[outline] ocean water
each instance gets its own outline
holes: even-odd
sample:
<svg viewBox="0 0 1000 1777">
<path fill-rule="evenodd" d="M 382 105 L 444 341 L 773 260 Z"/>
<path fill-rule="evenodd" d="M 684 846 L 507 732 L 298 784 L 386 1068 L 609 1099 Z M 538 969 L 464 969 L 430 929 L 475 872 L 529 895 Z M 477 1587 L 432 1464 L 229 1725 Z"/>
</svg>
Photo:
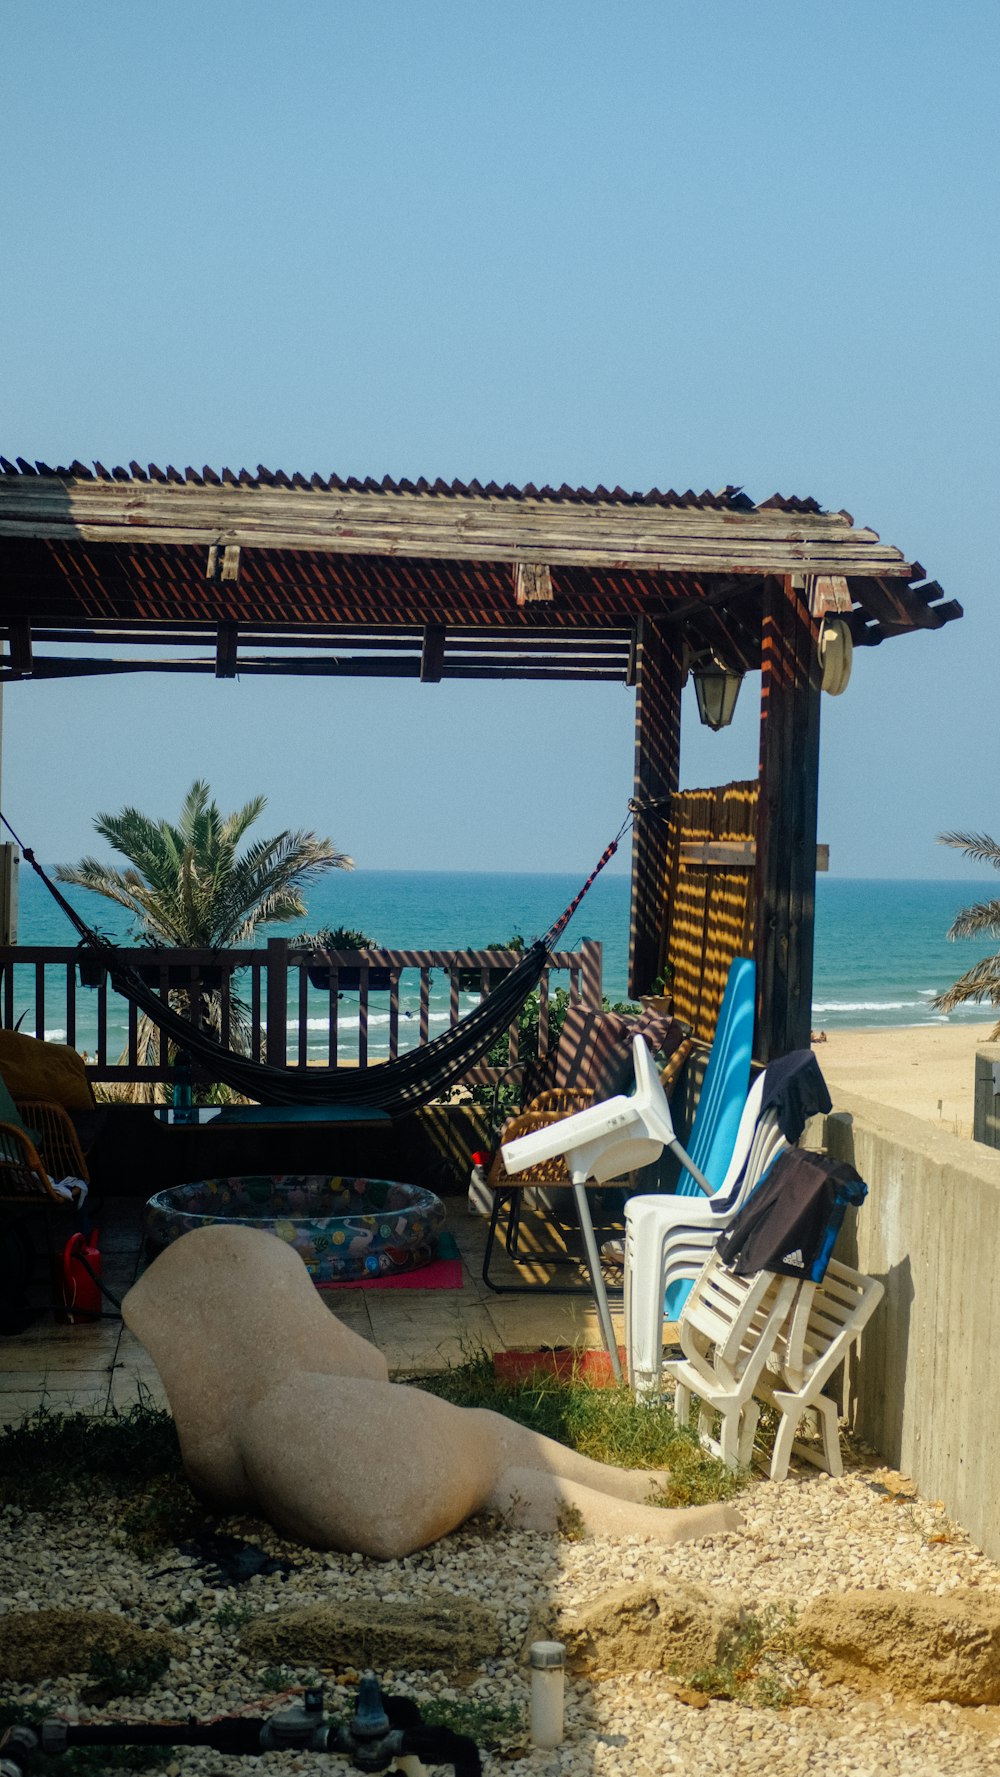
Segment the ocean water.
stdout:
<svg viewBox="0 0 1000 1777">
<path fill-rule="evenodd" d="M 880 1027 L 991 1020 L 990 1007 L 962 1007 L 947 1018 L 933 1009 L 932 998 L 992 947 L 979 941 L 950 942 L 945 935 L 959 909 L 993 894 L 990 882 L 847 880 L 821 876 L 817 882 L 817 921 L 812 1021 L 815 1028 Z M 479 947 L 506 942 L 516 931 L 528 941 L 544 932 L 581 887 L 576 875 L 371 872 L 334 872 L 310 891 L 308 919 L 279 929 L 293 939 L 301 931 L 339 924 L 359 928 L 387 947 L 428 948 Z M 571 950 L 584 936 L 602 941 L 605 992 L 612 1001 L 627 998 L 628 877 L 605 873 L 595 882 L 560 943 Z M 68 920 L 27 866 L 21 866 L 19 938 L 22 944 L 72 944 L 76 936 Z M 128 930 L 127 917 L 111 904 L 77 889 L 67 893 L 86 919 L 124 940 Z M 387 999 L 372 998 L 369 1022 L 370 1049 L 376 1056 L 387 1038 Z M 318 995 L 308 1015 L 310 1051 L 325 1053 L 325 999 Z M 415 978 L 412 992 L 402 996 L 401 1045 L 417 1040 Z M 448 1023 L 446 983 L 438 976 L 431 1004 L 432 1030 Z M 346 1059 L 357 1020 L 348 995 L 340 1008 Z M 85 1047 L 89 994 L 78 993 L 78 1045 Z M 54 999 L 47 1034 L 59 1041 L 58 1009 Z M 288 1036 L 294 1041 L 297 1028 L 295 1008 L 290 1003 Z"/>
</svg>

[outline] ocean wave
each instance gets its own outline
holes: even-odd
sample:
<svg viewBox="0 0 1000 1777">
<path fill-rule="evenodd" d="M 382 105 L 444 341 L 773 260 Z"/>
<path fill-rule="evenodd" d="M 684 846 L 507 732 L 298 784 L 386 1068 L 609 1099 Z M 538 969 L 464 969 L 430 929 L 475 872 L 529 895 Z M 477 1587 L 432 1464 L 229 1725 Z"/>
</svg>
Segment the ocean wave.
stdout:
<svg viewBox="0 0 1000 1777">
<path fill-rule="evenodd" d="M 419 1028 L 418 1012 L 400 1009 L 399 1024 L 401 1032 L 411 1026 Z M 359 1017 L 344 1016 L 342 1012 L 337 1021 L 338 1032 L 357 1031 L 360 1025 Z M 390 1024 L 389 1014 L 375 1013 L 370 1011 L 368 1019 L 369 1032 L 380 1027 L 387 1028 Z M 326 1032 L 329 1027 L 328 1018 L 307 1018 L 304 1025 L 307 1031 Z M 448 1025 L 450 1021 L 449 1013 L 431 1011 L 429 1015 L 429 1025 Z M 290 1035 L 298 1033 L 299 1025 L 296 1019 L 290 1017 L 285 1028 Z"/>
<path fill-rule="evenodd" d="M 924 1010 L 920 1000 L 890 1001 L 879 1000 L 863 1001 L 841 1001 L 814 1001 L 812 1008 L 814 1018 L 819 1015 L 837 1013 Z"/>
</svg>

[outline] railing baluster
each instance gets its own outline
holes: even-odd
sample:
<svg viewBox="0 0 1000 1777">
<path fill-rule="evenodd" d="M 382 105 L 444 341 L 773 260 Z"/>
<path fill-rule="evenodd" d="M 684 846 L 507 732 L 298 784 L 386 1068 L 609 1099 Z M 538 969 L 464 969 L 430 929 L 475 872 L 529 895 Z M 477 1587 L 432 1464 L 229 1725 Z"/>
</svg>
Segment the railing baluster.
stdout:
<svg viewBox="0 0 1000 1777">
<path fill-rule="evenodd" d="M 249 964 L 250 976 L 250 1016 L 252 1036 L 253 1054 L 255 1058 L 261 1053 L 263 1036 L 261 1010 L 262 968 L 260 959 L 256 955 Z"/>
<path fill-rule="evenodd" d="M 389 1059 L 394 1060 L 398 1058 L 400 979 L 400 971 L 394 967 L 391 977 L 389 1004 Z"/>
<path fill-rule="evenodd" d="M 76 1048 L 76 967 L 71 967 L 66 973 L 66 1042 L 69 1047 Z"/>
<path fill-rule="evenodd" d="M 359 1015 L 358 1038 L 358 1067 L 362 1068 L 368 1066 L 369 979 L 369 967 L 366 962 L 361 964 L 359 974 Z"/>
<path fill-rule="evenodd" d="M 298 1066 L 305 1068 L 308 1064 L 308 991 L 309 987 L 308 976 L 304 969 L 299 969 L 298 975 L 297 1018 L 297 1048 Z"/>
</svg>

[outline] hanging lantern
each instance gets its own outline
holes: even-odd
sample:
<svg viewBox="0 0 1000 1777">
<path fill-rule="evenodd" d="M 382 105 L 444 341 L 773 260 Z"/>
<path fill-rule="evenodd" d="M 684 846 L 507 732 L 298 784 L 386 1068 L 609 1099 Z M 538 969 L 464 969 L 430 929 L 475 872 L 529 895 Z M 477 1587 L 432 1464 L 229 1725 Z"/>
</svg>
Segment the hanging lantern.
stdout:
<svg viewBox="0 0 1000 1777">
<path fill-rule="evenodd" d="M 729 670 L 710 657 L 707 661 L 691 666 L 700 719 L 703 724 L 716 732 L 732 723 L 743 675 Z"/>
<path fill-rule="evenodd" d="M 823 690 L 833 696 L 842 694 L 850 680 L 853 652 L 853 643 L 849 625 L 841 618 L 828 616 L 823 623 L 818 640 L 819 659 L 822 673 L 821 685 Z"/>
</svg>

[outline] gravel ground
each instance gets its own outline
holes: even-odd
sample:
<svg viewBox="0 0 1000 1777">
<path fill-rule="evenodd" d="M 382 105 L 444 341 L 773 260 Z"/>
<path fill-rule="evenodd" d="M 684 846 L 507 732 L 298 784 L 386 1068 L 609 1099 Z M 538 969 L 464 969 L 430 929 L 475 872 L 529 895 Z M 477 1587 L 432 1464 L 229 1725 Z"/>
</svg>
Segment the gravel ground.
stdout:
<svg viewBox="0 0 1000 1777">
<path fill-rule="evenodd" d="M 196 1563 L 169 1549 L 150 1558 L 134 1555 L 117 1530 L 116 1510 L 102 1501 L 74 1503 L 44 1515 L 8 1508 L 1 1512 L 6 1575 L 3 1610 L 63 1605 L 116 1611 L 149 1628 L 176 1627 L 191 1650 L 148 1695 L 89 1708 L 80 1700 L 86 1677 L 2 1687 L 9 1701 L 33 1701 L 83 1720 L 202 1716 L 268 1707 L 284 1688 L 316 1677 L 307 1669 L 287 1669 L 280 1675 L 248 1664 L 237 1645 L 238 1629 L 225 1615 L 235 1608 L 264 1612 L 361 1593 L 389 1598 L 417 1594 L 424 1583 L 472 1595 L 498 1610 L 505 1628 L 502 1655 L 460 1682 L 442 1673 L 382 1672 L 386 1690 L 527 1709 L 528 1679 L 521 1654 L 530 1621 L 540 1605 L 574 1606 L 625 1580 L 682 1578 L 735 1591 L 748 1609 L 802 1604 L 822 1592 L 857 1587 L 917 1589 L 940 1593 L 971 1585 L 1000 1595 L 1000 1570 L 949 1524 L 940 1506 L 910 1497 L 886 1471 L 860 1465 L 838 1480 L 808 1472 L 779 1484 L 755 1481 L 741 1497 L 746 1533 L 665 1549 L 636 1540 L 580 1542 L 470 1527 L 419 1555 L 393 1563 L 310 1552 L 280 1542 L 260 1524 L 241 1524 L 242 1532 L 301 1564 L 289 1578 L 258 1576 L 239 1588 L 214 1589 Z M 614 1680 L 567 1684 L 567 1739 L 557 1752 L 525 1752 L 525 1741 L 485 1758 L 485 1771 L 517 1777 L 566 1772 L 604 1776 L 682 1771 L 795 1777 L 821 1770 L 842 1777 L 1000 1776 L 1000 1709 L 908 1704 L 889 1695 L 875 1702 L 810 1679 L 804 1702 L 778 1711 L 718 1700 L 700 1709 L 684 1705 L 661 1675 L 627 1674 Z M 168 1775 L 247 1777 L 253 1771 L 333 1772 L 349 1768 L 335 1756 L 267 1754 L 263 1763 L 184 1749 Z M 346 1716 L 352 1695 L 343 1674 L 325 1674 L 328 1709 Z M 192 1620 L 177 1627 L 186 1606 Z"/>
</svg>

